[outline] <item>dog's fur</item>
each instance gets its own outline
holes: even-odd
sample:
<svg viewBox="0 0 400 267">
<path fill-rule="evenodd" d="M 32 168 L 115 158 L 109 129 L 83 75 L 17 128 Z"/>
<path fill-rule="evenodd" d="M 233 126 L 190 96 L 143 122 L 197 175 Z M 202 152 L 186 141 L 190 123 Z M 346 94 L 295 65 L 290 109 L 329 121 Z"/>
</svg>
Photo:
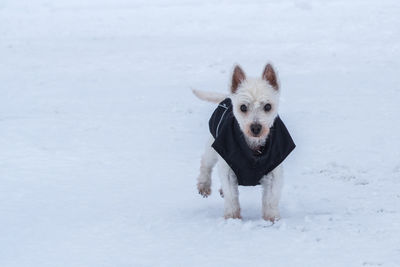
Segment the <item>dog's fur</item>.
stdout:
<svg viewBox="0 0 400 267">
<path fill-rule="evenodd" d="M 235 66 L 232 77 L 231 90 L 231 94 L 227 95 L 194 90 L 193 91 L 195 95 L 204 100 L 219 103 L 227 97 L 231 98 L 233 107 L 233 113 L 238 123 L 248 145 L 251 149 L 256 150 L 266 142 L 271 127 L 278 114 L 279 98 L 280 91 L 277 76 L 271 64 L 267 64 L 261 78 L 247 78 L 240 66 Z M 211 146 L 214 140 L 211 136 L 201 160 L 200 172 L 198 179 L 197 187 L 199 192 L 204 198 L 211 194 L 211 177 L 212 169 L 217 162 L 221 184 L 220 194 L 225 198 L 224 215 L 225 218 L 241 218 L 239 201 L 238 196 L 238 184 L 237 179 L 234 173 L 227 163 L 223 160 Z M 272 171 L 263 177 L 260 182 L 263 188 L 262 201 L 262 216 L 265 220 L 274 221 L 280 219 L 279 208 L 278 208 L 281 190 L 283 183 L 283 170 L 281 164 Z M 256 124 L 261 127 L 261 131 L 255 134 L 251 127 Z M 268 111 L 263 110 L 266 104 L 270 104 L 272 108 Z M 247 112 L 243 112 L 240 107 L 244 104 L 247 108 Z"/>
</svg>

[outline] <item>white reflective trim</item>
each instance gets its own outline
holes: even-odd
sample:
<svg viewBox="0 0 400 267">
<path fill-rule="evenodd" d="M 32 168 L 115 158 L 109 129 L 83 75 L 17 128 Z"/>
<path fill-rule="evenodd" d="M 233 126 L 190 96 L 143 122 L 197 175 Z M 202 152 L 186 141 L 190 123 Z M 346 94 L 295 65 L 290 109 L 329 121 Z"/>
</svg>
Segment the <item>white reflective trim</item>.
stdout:
<svg viewBox="0 0 400 267">
<path fill-rule="evenodd" d="M 219 127 L 223 119 L 225 114 L 228 109 L 225 104 L 223 105 L 218 105 L 221 107 L 225 108 L 225 110 L 222 115 L 216 129 L 216 137 L 218 137 L 219 129 Z"/>
</svg>

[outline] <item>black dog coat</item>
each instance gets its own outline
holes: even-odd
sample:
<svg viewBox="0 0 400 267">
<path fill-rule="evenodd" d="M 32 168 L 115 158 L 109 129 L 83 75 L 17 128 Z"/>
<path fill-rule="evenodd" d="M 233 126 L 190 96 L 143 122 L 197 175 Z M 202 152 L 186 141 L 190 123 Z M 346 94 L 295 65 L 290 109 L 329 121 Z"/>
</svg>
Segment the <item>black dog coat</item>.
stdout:
<svg viewBox="0 0 400 267">
<path fill-rule="evenodd" d="M 296 147 L 286 127 L 278 116 L 275 120 L 265 144 L 257 154 L 249 148 L 236 119 L 233 114 L 231 100 L 227 98 L 219 104 L 209 120 L 209 125 L 210 131 L 215 140 L 212 146 L 220 156 L 224 159 L 234 172 L 237 177 L 238 185 L 253 186 L 260 184 L 260 179 L 278 166 L 290 153 Z"/>
</svg>

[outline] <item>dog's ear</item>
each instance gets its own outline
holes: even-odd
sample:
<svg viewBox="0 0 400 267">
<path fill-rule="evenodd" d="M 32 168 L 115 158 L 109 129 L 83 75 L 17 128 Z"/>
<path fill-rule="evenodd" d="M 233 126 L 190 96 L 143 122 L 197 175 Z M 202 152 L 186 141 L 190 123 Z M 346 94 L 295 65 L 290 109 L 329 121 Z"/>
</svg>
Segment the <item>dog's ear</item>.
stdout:
<svg viewBox="0 0 400 267">
<path fill-rule="evenodd" d="M 262 77 L 264 80 L 268 81 L 271 86 L 275 89 L 278 90 L 279 88 L 278 80 L 275 72 L 271 64 L 267 64 L 264 70 Z"/>
<path fill-rule="evenodd" d="M 234 93 L 238 90 L 237 89 L 241 82 L 245 80 L 246 79 L 244 71 L 243 71 L 239 65 L 236 65 L 234 69 L 232 77 L 231 92 Z"/>
</svg>

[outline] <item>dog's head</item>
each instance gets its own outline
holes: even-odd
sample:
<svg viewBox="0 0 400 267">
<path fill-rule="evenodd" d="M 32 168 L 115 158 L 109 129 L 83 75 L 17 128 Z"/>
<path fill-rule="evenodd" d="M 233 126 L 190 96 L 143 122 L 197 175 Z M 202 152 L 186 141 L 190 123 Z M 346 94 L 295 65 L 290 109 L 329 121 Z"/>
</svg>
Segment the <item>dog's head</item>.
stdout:
<svg viewBox="0 0 400 267">
<path fill-rule="evenodd" d="M 232 92 L 231 98 L 233 105 L 233 113 L 242 131 L 249 146 L 254 149 L 264 144 L 267 138 L 274 121 L 278 114 L 279 96 L 279 88 L 277 76 L 271 64 L 267 64 L 264 70 L 261 78 L 247 78 L 240 66 L 235 66 L 232 77 L 231 93 Z"/>
</svg>

